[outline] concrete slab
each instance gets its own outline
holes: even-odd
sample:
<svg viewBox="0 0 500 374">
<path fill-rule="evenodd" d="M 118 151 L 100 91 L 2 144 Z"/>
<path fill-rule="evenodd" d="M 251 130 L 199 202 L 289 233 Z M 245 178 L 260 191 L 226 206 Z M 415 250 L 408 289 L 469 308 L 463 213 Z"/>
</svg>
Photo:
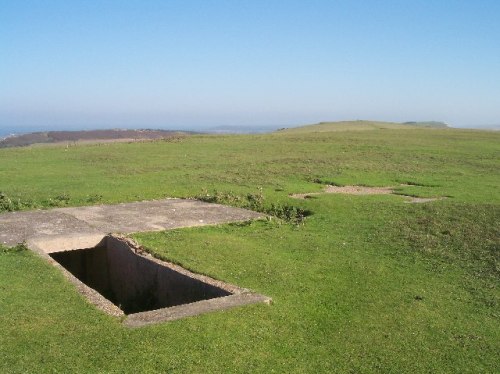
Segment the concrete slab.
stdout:
<svg viewBox="0 0 500 374">
<path fill-rule="evenodd" d="M 167 199 L 166 200 L 120 204 L 8 213 L 0 214 L 0 244 L 11 246 L 24 242 L 27 247 L 58 268 L 92 304 L 110 315 L 123 318 L 125 326 L 136 327 L 193 316 L 208 312 L 256 303 L 271 303 L 270 298 L 206 276 L 193 273 L 174 264 L 161 261 L 148 254 L 130 239 L 107 234 L 117 233 L 128 234 L 136 232 L 152 231 L 250 220 L 264 217 L 261 213 L 193 200 Z M 155 297 L 157 304 L 149 305 L 150 300 L 134 313 L 134 309 L 121 308 L 121 299 L 114 300 L 115 304 L 99 293 L 99 285 L 106 290 L 107 282 L 113 285 L 113 294 L 122 295 L 124 301 L 133 298 L 131 306 L 141 302 L 142 288 Z M 83 282 L 75 274 L 85 271 L 84 279 L 92 279 L 91 286 Z M 67 261 L 67 253 L 77 254 Z M 81 259 L 85 259 L 85 266 L 81 265 Z M 114 274 L 107 278 L 101 274 Z M 207 296 L 207 289 L 214 293 Z M 136 286 L 141 290 L 137 294 Z M 184 287 L 178 291 L 175 287 Z M 100 252 L 103 247 L 106 252 Z"/>
<path fill-rule="evenodd" d="M 166 199 L 163 200 L 83 207 L 67 208 L 60 208 L 49 210 L 4 213 L 0 214 L 0 244 L 11 246 L 30 240 L 48 240 L 64 237 L 73 238 L 67 243 L 72 247 L 71 240 L 76 241 L 81 237 L 112 233 L 121 233 L 126 234 L 149 231 L 159 231 L 168 229 L 244 221 L 264 217 L 262 213 L 194 200 L 180 199 Z"/>
<path fill-rule="evenodd" d="M 48 253 L 46 254 L 96 247 L 106 238 L 106 235 L 101 233 L 93 234 L 86 234 L 81 233 L 79 234 L 46 236 L 40 236 L 31 238 L 26 241 L 26 247 L 39 253 Z"/>
<path fill-rule="evenodd" d="M 70 215 L 106 233 L 112 232 L 129 233 L 151 231 L 158 231 L 169 229 L 239 221 L 258 218 L 263 216 L 262 214 L 246 210 L 215 204 L 211 204 L 195 200 L 173 199 L 144 202 L 125 203 L 116 205 L 106 205 L 86 207 L 55 209 L 59 212 Z"/>
<path fill-rule="evenodd" d="M 99 233 L 99 231 L 91 226 L 87 223 L 69 215 L 52 210 L 18 212 L 4 213 L 0 214 L 0 244 L 7 246 L 14 246 L 27 240 L 34 237 L 48 237 L 66 235 L 79 234 L 83 235 Z"/>
</svg>

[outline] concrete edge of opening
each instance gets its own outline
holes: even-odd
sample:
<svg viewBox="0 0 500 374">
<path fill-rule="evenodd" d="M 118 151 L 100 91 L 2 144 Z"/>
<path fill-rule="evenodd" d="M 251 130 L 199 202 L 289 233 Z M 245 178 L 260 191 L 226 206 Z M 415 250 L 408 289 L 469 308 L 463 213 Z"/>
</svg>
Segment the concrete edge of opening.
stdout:
<svg viewBox="0 0 500 374">
<path fill-rule="evenodd" d="M 77 278 L 56 261 L 49 255 L 51 253 L 76 250 L 84 248 L 89 248 L 97 246 L 107 239 L 107 235 L 99 234 L 101 235 L 93 235 L 77 237 L 78 236 L 65 236 L 46 238 L 32 238 L 26 242 L 26 247 L 36 253 L 59 270 L 76 288 L 78 292 L 82 295 L 92 304 L 102 311 L 112 316 L 121 317 L 125 315 L 122 310 L 95 290 L 89 287 Z"/>
<path fill-rule="evenodd" d="M 135 328 L 158 323 L 171 321 L 199 315 L 214 311 L 218 311 L 240 306 L 257 303 L 264 303 L 269 304 L 273 301 L 271 298 L 251 292 L 236 294 L 212 299 L 199 301 L 194 303 L 181 305 L 150 311 L 131 314 L 127 316 L 123 323 L 127 327 Z"/>
<path fill-rule="evenodd" d="M 29 239 L 26 243 L 28 248 L 47 254 L 81 249 L 84 248 L 91 248 L 98 245 L 106 238 L 107 234 L 97 233 L 99 234 L 77 235 L 76 234 L 70 235 L 61 235 L 46 237 L 37 237 Z"/>
<path fill-rule="evenodd" d="M 157 259 L 145 251 L 133 240 L 117 234 L 93 234 L 81 236 L 62 236 L 47 238 L 43 237 L 29 239 L 25 245 L 61 271 L 63 275 L 67 278 L 88 301 L 102 311 L 114 317 L 126 317 L 123 322 L 124 326 L 134 328 L 158 323 L 171 321 L 219 310 L 256 303 L 263 303 L 270 304 L 273 300 L 266 296 L 258 294 L 246 289 L 200 274 L 194 273 L 178 265 Z M 78 250 L 95 247 L 101 245 L 107 245 L 109 241 L 116 241 L 129 247 L 135 254 L 187 276 L 222 289 L 228 291 L 231 295 L 149 311 L 130 314 L 126 316 L 122 310 L 95 290 L 82 282 L 51 257 L 50 253 Z"/>
<path fill-rule="evenodd" d="M 134 328 L 181 319 L 220 310 L 257 303 L 263 303 L 270 304 L 273 300 L 266 296 L 255 293 L 247 289 L 215 279 L 205 275 L 194 273 L 176 264 L 158 259 L 146 252 L 133 240 L 122 236 L 110 235 L 108 240 L 117 240 L 125 243 L 138 255 L 158 264 L 169 268 L 184 275 L 222 289 L 231 293 L 231 295 L 227 296 L 209 299 L 155 310 L 129 314 L 123 322 L 124 326 Z"/>
</svg>

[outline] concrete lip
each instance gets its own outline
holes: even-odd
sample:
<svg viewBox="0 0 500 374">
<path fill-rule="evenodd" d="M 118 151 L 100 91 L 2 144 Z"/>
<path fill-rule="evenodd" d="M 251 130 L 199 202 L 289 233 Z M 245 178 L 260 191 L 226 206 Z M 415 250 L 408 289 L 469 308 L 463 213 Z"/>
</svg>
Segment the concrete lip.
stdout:
<svg viewBox="0 0 500 374">
<path fill-rule="evenodd" d="M 54 237 L 78 234 L 86 235 L 99 233 L 99 231 L 86 222 L 77 219 L 73 216 L 52 210 L 39 210 L 35 211 L 19 212 L 0 213 L 0 244 L 8 246 L 14 246 L 32 238 L 49 237 Z"/>
<path fill-rule="evenodd" d="M 91 235 L 77 237 L 35 238 L 27 242 L 28 247 L 38 253 L 60 270 L 92 304 L 111 315 L 124 318 L 123 324 L 128 327 L 137 327 L 184 318 L 214 311 L 255 303 L 271 303 L 270 298 L 236 286 L 202 275 L 193 273 L 177 265 L 154 258 L 130 239 L 115 235 Z"/>
</svg>

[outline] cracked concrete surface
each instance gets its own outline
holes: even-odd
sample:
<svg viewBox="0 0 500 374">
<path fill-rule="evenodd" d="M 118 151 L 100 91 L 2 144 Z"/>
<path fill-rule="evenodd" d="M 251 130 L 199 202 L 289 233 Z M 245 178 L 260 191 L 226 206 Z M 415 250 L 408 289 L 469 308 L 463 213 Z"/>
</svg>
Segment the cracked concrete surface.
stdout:
<svg viewBox="0 0 500 374">
<path fill-rule="evenodd" d="M 41 240 L 47 241 L 58 238 L 96 237 L 110 233 L 117 233 L 128 234 L 137 232 L 158 231 L 177 228 L 208 225 L 243 221 L 262 218 L 263 214 L 243 209 L 185 199 L 167 199 L 162 200 L 82 207 L 59 208 L 55 209 L 21 212 L 0 213 L 0 244 L 11 246 L 32 240 Z"/>
</svg>

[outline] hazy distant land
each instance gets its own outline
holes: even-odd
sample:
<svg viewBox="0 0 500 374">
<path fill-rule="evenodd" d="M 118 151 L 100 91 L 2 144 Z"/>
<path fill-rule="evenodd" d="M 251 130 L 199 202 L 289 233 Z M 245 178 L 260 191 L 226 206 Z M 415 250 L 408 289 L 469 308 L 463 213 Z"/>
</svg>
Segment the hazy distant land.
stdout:
<svg viewBox="0 0 500 374">
<path fill-rule="evenodd" d="M 0 136 L 0 148 L 27 146 L 35 144 L 76 143 L 80 143 L 130 141 L 155 140 L 183 136 L 201 132 L 153 129 L 100 129 L 96 130 L 66 131 L 64 130 L 58 131 L 42 131 L 19 134 L 12 134 L 2 138 Z M 276 131 L 285 128 L 278 126 L 221 126 L 202 131 L 206 133 L 246 134 L 255 133 L 263 133 Z M 422 127 L 445 128 L 449 126 L 446 123 L 434 121 L 428 121 L 424 122 L 406 122 L 402 123 L 382 122 L 378 122 L 384 124 L 418 126 Z M 319 124 L 349 124 L 353 125 L 366 122 L 368 121 L 343 121 L 341 122 L 322 122 Z"/>
<path fill-rule="evenodd" d="M 193 133 L 186 131 L 160 130 L 142 129 L 138 130 L 128 129 L 106 129 L 104 130 L 68 131 L 58 131 L 36 132 L 9 136 L 0 140 L 0 148 L 26 146 L 34 144 L 70 143 L 83 142 L 87 143 L 98 142 L 134 141 L 163 139 L 184 136 L 186 136 Z"/>
</svg>

